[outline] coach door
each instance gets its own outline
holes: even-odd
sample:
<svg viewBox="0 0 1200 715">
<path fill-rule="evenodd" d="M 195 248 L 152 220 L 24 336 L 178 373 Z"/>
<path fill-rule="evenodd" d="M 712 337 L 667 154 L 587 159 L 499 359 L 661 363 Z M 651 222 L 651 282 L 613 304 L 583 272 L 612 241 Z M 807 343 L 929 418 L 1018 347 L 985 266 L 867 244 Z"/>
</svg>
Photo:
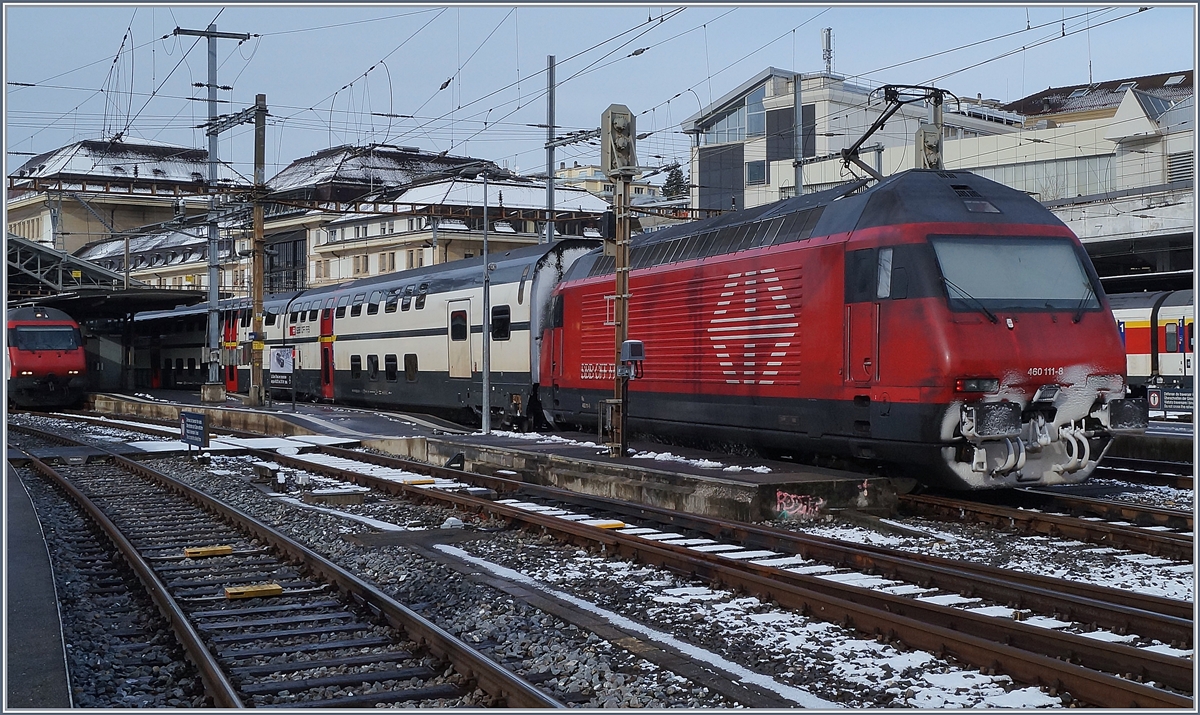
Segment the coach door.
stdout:
<svg viewBox="0 0 1200 715">
<path fill-rule="evenodd" d="M 237 392 L 237 372 L 239 360 L 237 349 L 239 311 L 233 310 L 223 311 L 224 320 L 222 326 L 223 353 L 226 357 L 224 368 L 224 381 L 227 392 Z"/>
<path fill-rule="evenodd" d="M 472 374 L 471 364 L 470 299 L 453 301 L 448 303 L 448 354 L 449 378 L 470 378 Z"/>
<path fill-rule="evenodd" d="M 320 351 L 320 378 L 321 394 L 324 399 L 332 400 L 334 396 L 333 379 L 334 366 L 333 361 L 333 343 L 334 339 L 333 328 L 335 299 L 331 297 L 326 299 L 320 315 L 320 335 L 319 339 Z"/>
</svg>

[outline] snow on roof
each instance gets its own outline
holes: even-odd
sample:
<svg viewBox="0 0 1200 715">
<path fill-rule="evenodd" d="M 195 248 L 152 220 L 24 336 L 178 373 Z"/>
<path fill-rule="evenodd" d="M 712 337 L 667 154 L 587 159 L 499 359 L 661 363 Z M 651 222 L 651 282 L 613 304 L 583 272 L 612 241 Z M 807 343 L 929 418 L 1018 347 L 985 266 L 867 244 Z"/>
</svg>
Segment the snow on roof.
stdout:
<svg viewBox="0 0 1200 715">
<path fill-rule="evenodd" d="M 131 254 L 155 250 L 178 249 L 201 251 L 206 248 L 207 236 L 172 231 L 129 238 L 129 249 Z M 124 238 L 91 244 L 78 254 L 78 257 L 93 261 L 114 257 L 123 257 L 125 246 Z"/>
<path fill-rule="evenodd" d="M 462 179 L 456 178 L 409 188 L 398 197 L 397 201 L 421 205 L 483 206 L 483 181 L 479 179 Z M 544 182 L 509 180 L 488 181 L 487 190 L 488 206 L 515 209 L 546 209 L 546 190 Z M 609 209 L 608 203 L 583 189 L 571 187 L 556 186 L 554 193 L 556 210 L 601 213 Z"/>
<path fill-rule="evenodd" d="M 1180 101 L 1193 94 L 1193 70 L 1106 81 L 1097 83 L 1047 89 L 1002 106 L 1001 109 L 1014 112 L 1029 117 L 1079 112 L 1118 107 L 1133 82 L 1132 88 L 1139 91 L 1170 103 Z"/>
<path fill-rule="evenodd" d="M 332 183 L 350 184 L 363 187 L 364 193 L 405 186 L 422 177 L 446 171 L 455 171 L 467 164 L 485 164 L 497 169 L 494 164 L 473 158 L 426 153 L 412 147 L 396 147 L 388 145 L 372 145 L 360 147 L 345 145 L 320 151 L 311 156 L 294 161 L 267 182 L 273 192 L 291 191 Z"/>
<path fill-rule="evenodd" d="M 208 154 L 206 150 L 190 148 L 141 139 L 132 139 L 93 140 L 80 141 L 36 156 L 27 161 L 11 175 L 17 178 L 28 177 L 60 179 L 85 178 L 91 181 L 136 179 L 148 182 L 173 182 L 192 183 L 208 180 Z M 246 183 L 225 166 L 218 166 L 219 181 Z"/>
</svg>

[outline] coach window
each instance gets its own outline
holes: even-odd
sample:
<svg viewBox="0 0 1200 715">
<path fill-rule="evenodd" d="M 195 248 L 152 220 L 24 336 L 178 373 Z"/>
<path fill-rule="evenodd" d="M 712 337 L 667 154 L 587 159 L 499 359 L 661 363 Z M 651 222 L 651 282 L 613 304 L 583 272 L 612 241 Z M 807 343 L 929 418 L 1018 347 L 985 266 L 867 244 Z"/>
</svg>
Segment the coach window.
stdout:
<svg viewBox="0 0 1200 715">
<path fill-rule="evenodd" d="M 169 373 L 172 371 L 172 362 L 170 358 L 164 359 L 163 368 L 164 372 Z"/>
<path fill-rule="evenodd" d="M 1175 322 L 1165 324 L 1165 344 L 1166 352 L 1178 352 L 1178 327 Z"/>
<path fill-rule="evenodd" d="M 468 334 L 467 312 L 462 310 L 452 312 L 450 324 L 450 335 L 452 341 L 463 341 L 467 340 Z"/>
<path fill-rule="evenodd" d="M 396 292 L 392 292 L 387 295 L 384 309 L 385 313 L 393 313 L 397 311 L 398 300 L 398 296 Z"/>
<path fill-rule="evenodd" d="M 351 317 L 357 317 L 361 315 L 362 309 L 362 304 L 365 299 L 366 295 L 365 293 L 361 293 L 354 296 L 354 300 L 351 309 Z"/>
<path fill-rule="evenodd" d="M 307 304 L 302 304 L 297 312 L 298 318 L 298 322 L 302 323 L 307 322 L 308 311 L 307 310 Z"/>
<path fill-rule="evenodd" d="M 367 370 L 369 379 L 374 380 L 378 379 L 379 371 L 379 361 L 377 355 L 367 355 Z"/>
<path fill-rule="evenodd" d="M 415 309 L 420 310 L 425 307 L 426 295 L 428 288 L 428 284 L 421 284 L 418 290 L 418 293 L 416 301 Z"/>
<path fill-rule="evenodd" d="M 349 302 L 349 296 L 342 296 L 338 301 L 335 313 L 335 318 L 345 318 L 346 307 Z"/>
<path fill-rule="evenodd" d="M 248 308 L 241 311 L 241 320 L 240 324 L 242 328 L 249 327 L 250 323 L 251 312 Z"/>
<path fill-rule="evenodd" d="M 385 379 L 390 382 L 396 382 L 398 377 L 398 367 L 397 356 L 393 354 L 385 355 Z"/>
<path fill-rule="evenodd" d="M 492 306 L 491 321 L 491 331 L 492 339 L 498 341 L 507 341 L 510 337 L 510 308 L 508 305 Z"/>
<path fill-rule="evenodd" d="M 325 302 L 323 310 L 322 319 L 324 320 L 331 319 L 334 305 L 334 300 L 331 296 Z"/>
<path fill-rule="evenodd" d="M 182 373 L 184 368 L 184 362 L 182 358 L 176 358 L 176 373 Z"/>
<path fill-rule="evenodd" d="M 418 372 L 418 364 L 417 355 L 413 354 L 405 354 L 404 359 L 404 368 L 407 382 L 414 382 L 417 380 Z"/>
<path fill-rule="evenodd" d="M 317 321 L 319 317 L 320 301 L 316 300 L 309 305 L 309 310 L 308 319 L 311 323 Z"/>
<path fill-rule="evenodd" d="M 264 326 L 273 326 L 276 322 L 276 314 L 273 309 L 268 309 L 264 317 Z"/>
<path fill-rule="evenodd" d="M 193 357 L 188 358 L 188 365 L 187 369 L 189 373 L 194 373 L 196 369 L 196 359 Z"/>
<path fill-rule="evenodd" d="M 362 360 L 360 355 L 354 355 L 350 357 L 351 371 L 351 377 L 357 379 L 361 377 L 362 369 Z"/>
<path fill-rule="evenodd" d="M 298 306 L 293 306 L 294 310 L 290 312 L 289 318 L 289 322 L 294 324 L 294 323 L 298 322 L 298 318 L 299 314 L 298 310 Z"/>
<path fill-rule="evenodd" d="M 377 291 L 373 291 L 368 302 L 367 311 L 367 315 L 376 315 L 379 311 L 379 305 L 382 295 L 381 291 L 375 290 Z"/>
</svg>

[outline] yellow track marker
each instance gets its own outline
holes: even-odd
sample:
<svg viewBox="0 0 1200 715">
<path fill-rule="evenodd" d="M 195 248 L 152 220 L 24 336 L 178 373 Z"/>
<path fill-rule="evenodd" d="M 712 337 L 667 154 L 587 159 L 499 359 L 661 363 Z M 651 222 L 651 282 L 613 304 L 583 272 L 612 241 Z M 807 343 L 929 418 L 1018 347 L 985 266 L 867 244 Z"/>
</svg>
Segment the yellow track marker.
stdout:
<svg viewBox="0 0 1200 715">
<path fill-rule="evenodd" d="M 225 597 L 230 600 L 236 599 L 265 597 L 283 595 L 283 587 L 275 582 L 269 584 L 262 584 L 245 586 L 229 587 L 225 587 Z"/>
<path fill-rule="evenodd" d="M 185 557 L 190 558 L 200 558 L 231 555 L 233 552 L 233 547 L 229 545 L 216 545 L 218 546 L 192 547 L 185 548 L 184 553 Z"/>
</svg>

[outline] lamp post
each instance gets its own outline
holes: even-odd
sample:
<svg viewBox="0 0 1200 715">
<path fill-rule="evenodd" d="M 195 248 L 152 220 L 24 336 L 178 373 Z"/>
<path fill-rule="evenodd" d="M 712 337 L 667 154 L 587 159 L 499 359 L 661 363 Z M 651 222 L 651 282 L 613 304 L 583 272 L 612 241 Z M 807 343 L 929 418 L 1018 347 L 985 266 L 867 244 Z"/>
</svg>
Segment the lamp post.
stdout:
<svg viewBox="0 0 1200 715">
<path fill-rule="evenodd" d="M 490 276 L 491 266 L 489 262 L 488 239 L 488 199 L 487 190 L 489 177 L 504 178 L 512 174 L 506 170 L 497 171 L 472 167 L 461 169 L 460 175 L 468 178 L 481 177 L 483 181 L 483 225 L 482 240 L 483 280 L 483 308 L 482 331 L 483 335 L 482 352 L 482 430 L 486 435 L 491 432 L 490 415 L 490 348 L 491 336 L 490 313 Z"/>
</svg>

